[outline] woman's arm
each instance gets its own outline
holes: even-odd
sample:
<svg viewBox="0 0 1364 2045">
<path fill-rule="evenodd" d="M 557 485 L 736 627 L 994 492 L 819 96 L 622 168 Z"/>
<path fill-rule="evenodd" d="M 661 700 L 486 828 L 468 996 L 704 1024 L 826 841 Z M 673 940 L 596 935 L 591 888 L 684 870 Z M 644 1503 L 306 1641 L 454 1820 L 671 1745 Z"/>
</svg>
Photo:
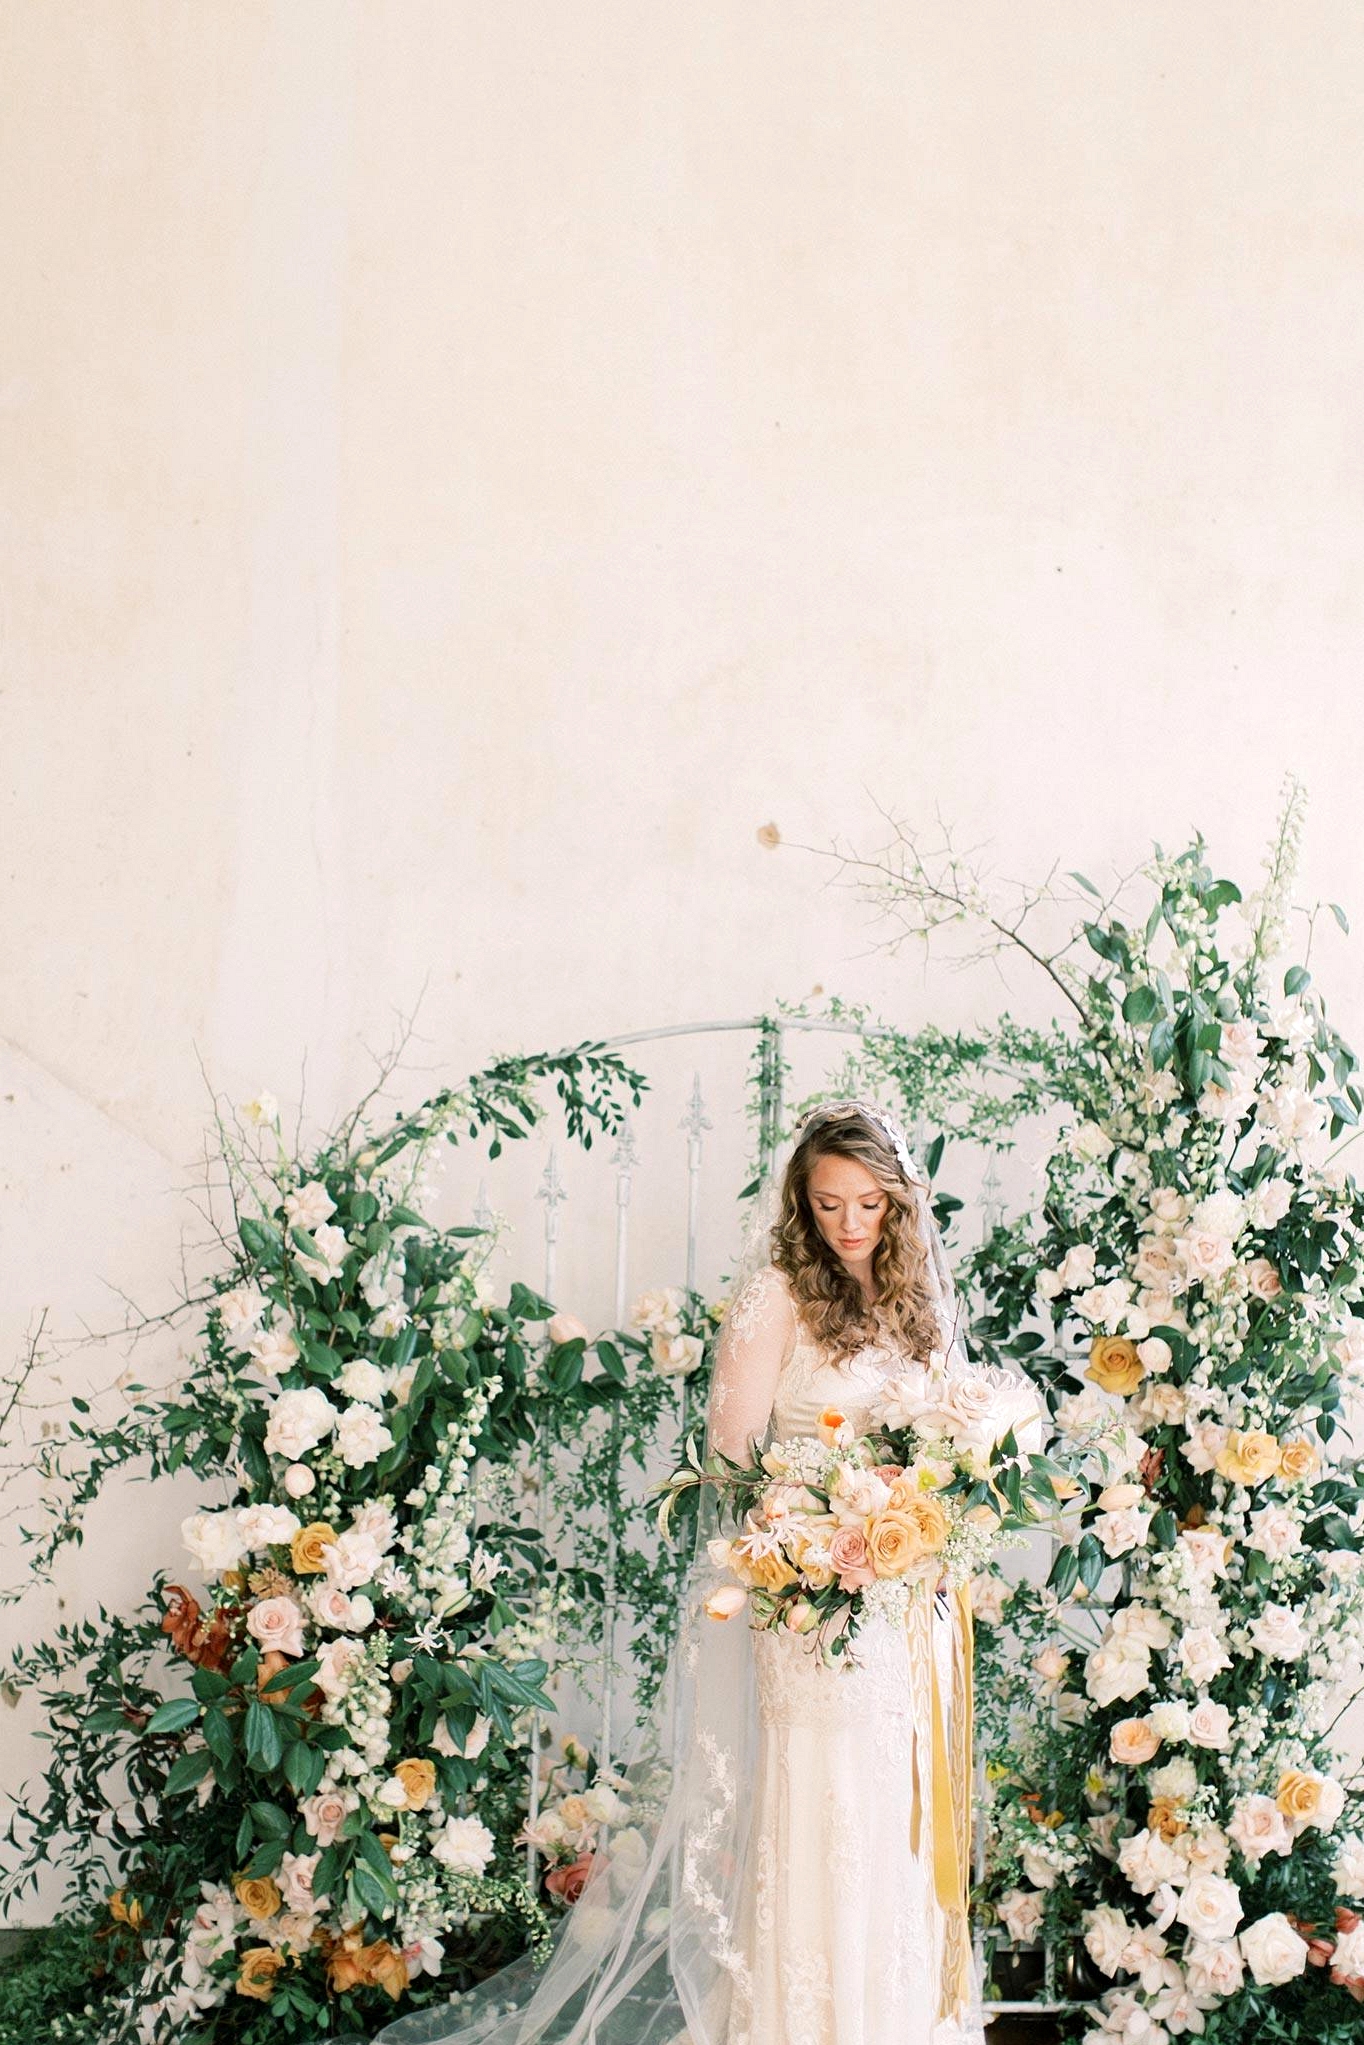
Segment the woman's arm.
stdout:
<svg viewBox="0 0 1364 2045">
<path fill-rule="evenodd" d="M 707 1450 L 716 1449 L 734 1461 L 749 1462 L 753 1442 L 766 1432 L 780 1369 L 794 1345 L 796 1317 L 784 1277 L 773 1266 L 766 1266 L 753 1274 L 730 1303 L 718 1340 L 708 1408 Z"/>
</svg>

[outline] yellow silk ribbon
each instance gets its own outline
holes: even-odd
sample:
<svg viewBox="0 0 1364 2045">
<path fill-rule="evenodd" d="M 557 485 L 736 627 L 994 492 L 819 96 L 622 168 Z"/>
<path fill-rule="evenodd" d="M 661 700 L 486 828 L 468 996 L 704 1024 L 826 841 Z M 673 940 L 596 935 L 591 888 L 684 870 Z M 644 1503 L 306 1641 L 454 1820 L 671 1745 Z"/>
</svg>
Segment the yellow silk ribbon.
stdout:
<svg viewBox="0 0 1364 2045">
<path fill-rule="evenodd" d="M 973 1683 L 973 1615 L 968 1584 L 956 1590 L 962 1660 L 962 1679 L 952 1731 L 950 1755 L 937 1657 L 932 1644 L 933 1597 L 927 1599 L 932 1756 L 932 1846 L 935 1895 L 946 1920 L 938 2013 L 940 2020 L 957 2015 L 969 2000 L 971 1951 L 969 1908 L 972 1814 Z"/>
</svg>

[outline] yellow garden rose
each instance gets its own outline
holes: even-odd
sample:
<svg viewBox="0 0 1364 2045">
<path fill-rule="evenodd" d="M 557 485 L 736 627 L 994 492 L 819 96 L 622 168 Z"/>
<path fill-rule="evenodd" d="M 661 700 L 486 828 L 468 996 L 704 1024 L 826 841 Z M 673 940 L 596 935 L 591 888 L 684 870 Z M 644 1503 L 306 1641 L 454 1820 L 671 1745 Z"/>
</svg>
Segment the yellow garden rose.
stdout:
<svg viewBox="0 0 1364 2045">
<path fill-rule="evenodd" d="M 413 1758 L 400 1761 L 392 1772 L 402 1784 L 407 1794 L 407 1809 L 417 1811 L 424 1808 L 434 1794 L 436 1782 L 436 1771 L 433 1763 L 425 1758 Z"/>
<path fill-rule="evenodd" d="M 1320 1468 L 1320 1459 L 1314 1444 L 1303 1438 L 1294 1438 L 1281 1443 L 1279 1474 L 1285 1482 L 1299 1482 L 1311 1480 Z"/>
<path fill-rule="evenodd" d="M 234 1893 L 249 1917 L 257 1921 L 265 1921 L 277 1915 L 282 1906 L 281 1892 L 273 1879 L 266 1877 L 249 1878 L 242 1876 L 235 1879 L 233 1885 Z"/>
<path fill-rule="evenodd" d="M 1287 1818 L 1309 1820 L 1315 1816 L 1321 1801 L 1322 1783 L 1321 1778 L 1290 1768 L 1282 1774 L 1274 1801 L 1278 1808 Z"/>
<path fill-rule="evenodd" d="M 1084 1375 L 1104 1390 L 1126 1397 L 1134 1393 L 1145 1374 L 1145 1369 L 1134 1342 L 1128 1336 L 1098 1335 L 1091 1342 L 1090 1361 Z"/>
<path fill-rule="evenodd" d="M 291 1545 L 292 1565 L 296 1575 L 321 1574 L 325 1568 L 324 1551 L 337 1540 L 336 1532 L 327 1522 L 315 1522 L 301 1528 L 293 1536 Z"/>
<path fill-rule="evenodd" d="M 1281 1451 L 1276 1436 L 1265 1430 L 1232 1431 L 1215 1460 L 1215 1467 L 1219 1473 L 1233 1482 L 1247 1486 L 1253 1486 L 1275 1475 L 1280 1467 Z"/>
<path fill-rule="evenodd" d="M 873 1569 L 878 1577 L 893 1577 L 905 1574 L 913 1565 L 939 1550 L 946 1539 L 948 1528 L 946 1517 L 937 1501 L 928 1494 L 917 1494 L 898 1510 L 889 1510 L 869 1518 L 865 1531 L 868 1551 Z"/>
<path fill-rule="evenodd" d="M 755 1586 L 768 1591 L 776 1592 L 797 1581 L 797 1572 L 780 1553 L 748 1558 L 748 1568 Z"/>
<path fill-rule="evenodd" d="M 276 1976 L 284 1963 L 284 1955 L 268 1947 L 259 1947 L 243 1951 L 236 1987 L 238 1994 L 267 2002 L 271 1997 Z"/>
<path fill-rule="evenodd" d="M 1181 1815 L 1179 1803 L 1175 1796 L 1158 1796 L 1152 1801 L 1148 1814 L 1147 1825 L 1149 1830 L 1169 1844 L 1181 1833 L 1189 1829 L 1186 1819 Z"/>
</svg>

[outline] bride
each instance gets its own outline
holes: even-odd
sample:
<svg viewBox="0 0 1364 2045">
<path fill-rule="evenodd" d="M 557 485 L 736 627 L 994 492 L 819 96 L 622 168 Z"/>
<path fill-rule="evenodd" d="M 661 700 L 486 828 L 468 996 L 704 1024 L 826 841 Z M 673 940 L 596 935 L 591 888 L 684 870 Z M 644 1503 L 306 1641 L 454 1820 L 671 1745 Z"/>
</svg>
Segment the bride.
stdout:
<svg viewBox="0 0 1364 2045">
<path fill-rule="evenodd" d="M 980 1993 L 967 1919 L 970 1837 L 970 1593 L 918 1599 L 906 1619 L 869 1617 L 840 1666 L 825 1666 L 806 1636 L 709 1616 L 707 1602 L 726 1575 L 713 1495 L 706 1487 L 668 1673 L 617 1781 L 627 1810 L 598 1848 L 588 1880 L 558 1931 L 549 1963 L 537 1971 L 528 1955 L 446 2004 L 415 2012 L 382 2029 L 373 2045 L 751 2045 L 984 2045 Z M 870 1103 L 825 1102 L 801 1122 L 782 1176 L 775 1224 L 757 1235 L 757 1265 L 741 1277 L 720 1332 L 708 1406 L 706 1447 L 746 1462 L 754 1444 L 814 1432 L 831 1405 L 858 1426 L 883 1380 L 943 1350 L 950 1369 L 965 1364 L 955 1333 L 955 1294 L 923 1175 L 897 1122 Z"/>
</svg>

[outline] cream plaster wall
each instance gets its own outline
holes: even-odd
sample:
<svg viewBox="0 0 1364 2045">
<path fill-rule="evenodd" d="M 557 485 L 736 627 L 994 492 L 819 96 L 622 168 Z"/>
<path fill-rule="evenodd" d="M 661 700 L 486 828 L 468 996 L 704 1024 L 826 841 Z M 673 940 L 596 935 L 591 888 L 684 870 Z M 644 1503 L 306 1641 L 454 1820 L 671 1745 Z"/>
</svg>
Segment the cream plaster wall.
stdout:
<svg viewBox="0 0 1364 2045">
<path fill-rule="evenodd" d="M 805 847 L 880 843 L 879 804 L 931 829 L 936 810 L 1010 876 L 1075 865 L 1099 878 L 1202 825 L 1222 866 L 1252 884 L 1286 764 L 1311 790 L 1303 888 L 1364 915 L 1358 824 L 1364 467 L 1364 18 L 1350 0 L 1294 5 L 751 0 L 235 1 L 231 6 L 11 0 L 0 12 L 0 218 L 7 278 L 0 324 L 0 735 L 5 769 L 2 1321 L 7 1355 L 44 1304 L 61 1331 L 118 1317 L 112 1286 L 166 1304 L 212 1080 L 237 1099 L 265 1084 L 327 1119 L 350 1103 L 399 1014 L 423 999 L 405 1100 L 500 1049 L 752 1009 L 821 984 L 911 1021 L 993 1013 L 1003 990 L 991 967 L 957 975 L 878 955 L 866 914 L 812 853 L 758 844 L 764 822 Z M 182 1507 L 130 1492 L 62 1580 L 69 1607 L 130 1592 Z M 1328 928 L 1319 967 L 1343 1026 L 1364 1036 L 1362 955 Z M 640 1266 L 676 1250 L 647 1209 Z M 738 1165 L 732 1096 L 710 1155 Z M 1014 975 L 1004 998 L 1040 1014 L 1041 993 Z M 7 1780 L 41 1751 L 6 1740 Z M 527 1167 L 509 1198 L 533 1229 Z"/>
</svg>

